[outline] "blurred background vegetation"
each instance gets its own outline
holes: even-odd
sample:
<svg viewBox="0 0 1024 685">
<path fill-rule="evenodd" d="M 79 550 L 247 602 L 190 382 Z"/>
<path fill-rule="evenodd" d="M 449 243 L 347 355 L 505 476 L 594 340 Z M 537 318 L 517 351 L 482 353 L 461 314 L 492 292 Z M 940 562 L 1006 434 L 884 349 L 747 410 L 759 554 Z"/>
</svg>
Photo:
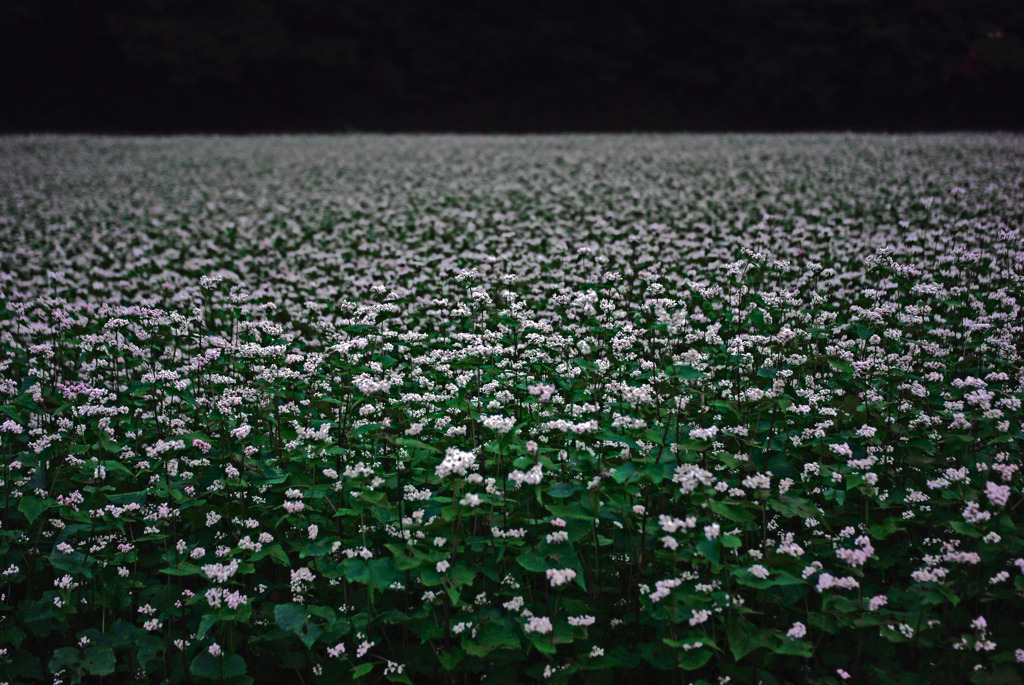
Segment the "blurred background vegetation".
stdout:
<svg viewBox="0 0 1024 685">
<path fill-rule="evenodd" d="M 0 129 L 131 132 L 208 131 L 408 130 L 441 131 L 736 130 L 846 129 L 867 130 L 1021 129 L 1024 118 L 1024 2 L 1020 0 L 634 0 L 616 3 L 543 0 L 490 1 L 270 0 L 6 0 L 0 4 Z"/>
</svg>

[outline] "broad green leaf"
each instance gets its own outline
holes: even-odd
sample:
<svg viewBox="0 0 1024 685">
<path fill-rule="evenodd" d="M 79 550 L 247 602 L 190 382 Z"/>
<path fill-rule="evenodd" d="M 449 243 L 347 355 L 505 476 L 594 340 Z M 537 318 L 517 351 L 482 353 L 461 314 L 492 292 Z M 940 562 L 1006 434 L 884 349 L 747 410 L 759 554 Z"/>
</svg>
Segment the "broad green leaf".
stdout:
<svg viewBox="0 0 1024 685">
<path fill-rule="evenodd" d="M 18 504 L 18 509 L 28 520 L 31 525 L 50 505 L 50 503 L 40 498 L 33 495 L 23 495 Z"/>
<path fill-rule="evenodd" d="M 82 665 L 85 670 L 92 675 L 99 676 L 111 675 L 115 671 L 116 663 L 116 657 L 114 651 L 108 646 L 92 646 L 85 649 L 82 660 Z"/>
<path fill-rule="evenodd" d="M 292 633 L 297 635 L 301 633 L 303 627 L 308 619 L 309 615 L 305 607 L 302 605 L 291 603 L 277 605 L 274 610 L 276 623 L 281 630 Z"/>
</svg>

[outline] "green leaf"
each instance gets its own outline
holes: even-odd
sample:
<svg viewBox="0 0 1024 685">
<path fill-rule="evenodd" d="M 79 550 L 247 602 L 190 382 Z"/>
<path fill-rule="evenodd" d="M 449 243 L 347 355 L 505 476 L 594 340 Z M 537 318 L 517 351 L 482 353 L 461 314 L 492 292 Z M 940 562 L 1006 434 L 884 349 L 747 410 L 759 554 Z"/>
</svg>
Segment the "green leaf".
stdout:
<svg viewBox="0 0 1024 685">
<path fill-rule="evenodd" d="M 25 495 L 21 497 L 18 506 L 18 510 L 24 514 L 30 524 L 34 522 L 50 505 L 50 503 L 40 498 L 33 495 Z"/>
<path fill-rule="evenodd" d="M 78 648 L 72 647 L 62 647 L 55 650 L 53 656 L 48 663 L 48 667 L 51 673 L 55 675 L 66 669 L 74 668 L 81 662 L 81 654 Z"/>
<path fill-rule="evenodd" d="M 741 505 L 734 505 L 719 501 L 710 501 L 708 504 L 711 510 L 729 520 L 740 523 L 751 523 L 755 521 L 754 515 Z"/>
<path fill-rule="evenodd" d="M 544 573 L 552 566 L 545 557 L 532 550 L 519 555 L 516 560 L 524 569 L 534 572 Z"/>
<path fill-rule="evenodd" d="M 675 650 L 673 650 L 663 643 L 659 642 L 652 643 L 643 643 L 639 646 L 639 650 L 643 659 L 659 670 L 670 670 L 675 668 Z"/>
<path fill-rule="evenodd" d="M 511 619 L 503 618 L 499 620 L 488 620 L 481 625 L 475 638 L 470 638 L 468 632 L 463 635 L 462 646 L 468 655 L 482 657 L 495 650 L 500 649 L 518 650 L 521 646 L 517 625 Z"/>
<path fill-rule="evenodd" d="M 723 536 L 721 541 L 723 547 L 728 548 L 738 548 L 742 546 L 742 541 L 739 537 L 730 535 Z"/>
<path fill-rule="evenodd" d="M 674 372 L 674 376 L 683 380 L 692 380 L 705 377 L 705 374 L 697 370 L 693 367 L 689 365 L 684 365 L 676 368 Z"/>
<path fill-rule="evenodd" d="M 85 650 L 82 660 L 82 664 L 86 671 L 92 675 L 99 676 L 103 676 L 111 674 L 115 671 L 116 663 L 116 657 L 112 648 L 108 646 L 92 646 Z"/>
<path fill-rule="evenodd" d="M 803 640 L 796 640 L 787 638 L 780 646 L 775 649 L 775 653 L 781 655 L 798 656 L 806 658 L 813 658 L 813 648 L 810 642 Z"/>
<path fill-rule="evenodd" d="M 747 655 L 761 648 L 773 649 L 774 633 L 759 629 L 753 624 L 736 615 L 733 621 L 728 625 L 726 630 L 729 648 L 737 662 L 741 660 Z"/>
<path fill-rule="evenodd" d="M 720 542 L 716 539 L 709 540 L 705 538 L 700 540 L 696 545 L 699 552 L 713 564 L 718 564 L 720 556 Z"/>
<path fill-rule="evenodd" d="M 550 512 L 552 516 L 566 520 L 579 520 L 592 522 L 597 518 L 595 513 L 586 511 L 581 504 L 575 503 L 567 505 L 563 505 L 551 503 L 545 503 L 545 508 Z"/>
<path fill-rule="evenodd" d="M 293 603 L 280 604 L 275 607 L 275 622 L 281 630 L 298 635 L 309 618 L 308 612 L 304 606 Z"/>
<path fill-rule="evenodd" d="M 638 467 L 636 463 L 629 461 L 616 468 L 612 473 L 612 477 L 617 483 L 622 484 L 628 480 L 638 471 Z"/>
<path fill-rule="evenodd" d="M 832 367 L 841 372 L 847 374 L 851 374 L 855 373 L 855 368 L 847 362 L 839 359 L 829 358 L 828 362 Z"/>
<path fill-rule="evenodd" d="M 374 664 L 372 663 L 364 663 L 353 669 L 352 676 L 353 679 L 358 679 L 369 673 L 373 670 Z"/>
<path fill-rule="evenodd" d="M 438 654 L 437 656 L 443 668 L 447 671 L 451 671 L 461 662 L 465 655 L 461 650 L 453 652 L 443 652 Z"/>
<path fill-rule="evenodd" d="M 216 615 L 207 613 L 209 614 L 204 614 L 200 622 L 197 633 L 197 637 L 200 639 L 204 638 L 211 628 L 216 624 L 218 619 Z"/>
<path fill-rule="evenodd" d="M 703 646 L 697 649 L 693 649 L 688 651 L 680 649 L 676 651 L 676 656 L 678 667 L 683 670 L 696 670 L 702 667 L 710 661 L 715 654 L 708 646 Z"/>
<path fill-rule="evenodd" d="M 368 571 L 368 584 L 372 587 L 379 590 L 386 590 L 393 584 L 400 581 L 404 578 L 404 574 L 397 567 L 393 558 L 389 557 L 384 557 L 379 559 L 373 559 L 367 563 Z"/>
<path fill-rule="evenodd" d="M 554 483 L 547 491 L 550 496 L 556 498 L 567 498 L 577 493 L 581 488 L 580 484 L 575 482 Z"/>
<path fill-rule="evenodd" d="M 440 448 L 415 439 L 407 438 L 399 438 L 394 441 L 396 445 L 404 447 L 412 447 L 438 453 L 443 452 Z"/>
<path fill-rule="evenodd" d="M 189 670 L 191 674 L 199 678 L 214 680 L 221 679 L 220 671 L 221 665 L 219 659 L 211 655 L 206 651 L 202 651 L 192 660 Z"/>
</svg>

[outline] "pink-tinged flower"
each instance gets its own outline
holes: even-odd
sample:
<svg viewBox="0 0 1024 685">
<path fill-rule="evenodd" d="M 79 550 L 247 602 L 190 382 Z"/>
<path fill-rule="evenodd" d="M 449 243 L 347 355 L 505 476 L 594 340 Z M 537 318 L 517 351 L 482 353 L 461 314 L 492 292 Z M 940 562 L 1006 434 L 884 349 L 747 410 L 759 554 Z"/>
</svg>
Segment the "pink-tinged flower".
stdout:
<svg viewBox="0 0 1024 685">
<path fill-rule="evenodd" d="M 531 617 L 524 627 L 524 632 L 534 632 L 540 634 L 545 634 L 550 633 L 553 629 L 553 625 L 548 617 Z"/>
<path fill-rule="evenodd" d="M 869 606 L 868 604 L 869 611 L 873 612 L 884 606 L 888 603 L 887 597 L 884 595 L 876 595 L 869 600 Z"/>
<path fill-rule="evenodd" d="M 214 657 L 220 657 L 222 654 L 222 650 L 218 643 L 212 643 L 208 649 L 209 654 Z"/>
<path fill-rule="evenodd" d="M 327 649 L 328 656 L 332 658 L 337 658 L 346 651 L 345 645 L 340 642 L 334 646 Z"/>
<path fill-rule="evenodd" d="M 806 636 L 807 631 L 805 625 L 801 622 L 795 622 L 787 633 L 787 637 L 794 639 L 801 639 Z"/>
<path fill-rule="evenodd" d="M 844 680 L 847 680 L 851 678 L 851 674 L 840 668 L 835 671 L 839 677 Z"/>
<path fill-rule="evenodd" d="M 570 568 L 559 569 L 555 569 L 547 569 L 546 575 L 551 584 L 552 587 L 557 587 L 567 583 L 574 579 L 577 575 L 576 571 Z"/>
<path fill-rule="evenodd" d="M 249 434 L 251 430 L 251 426 L 245 424 L 230 431 L 231 436 L 241 440 L 246 438 Z"/>
<path fill-rule="evenodd" d="M 748 571 L 757 578 L 762 579 L 767 579 L 770 574 L 769 570 L 764 566 L 760 564 L 757 564 L 750 567 Z"/>
<path fill-rule="evenodd" d="M 986 483 L 986 495 L 991 503 L 996 506 L 1002 507 L 1007 505 L 1011 492 L 1010 487 L 1006 485 L 1001 485 L 990 481 Z"/>
</svg>

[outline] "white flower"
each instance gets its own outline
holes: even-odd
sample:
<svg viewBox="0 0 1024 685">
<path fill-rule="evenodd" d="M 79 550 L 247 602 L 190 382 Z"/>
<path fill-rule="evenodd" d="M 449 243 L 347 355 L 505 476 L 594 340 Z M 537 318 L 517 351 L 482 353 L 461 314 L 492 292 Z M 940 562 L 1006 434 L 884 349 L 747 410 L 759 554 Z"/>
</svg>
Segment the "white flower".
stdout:
<svg viewBox="0 0 1024 685">
<path fill-rule="evenodd" d="M 557 587 L 566 583 L 574 579 L 577 575 L 576 571 L 570 568 L 559 569 L 555 569 L 547 569 L 546 574 L 550 582 L 552 587 Z"/>
<path fill-rule="evenodd" d="M 541 634 L 545 634 L 550 633 L 553 629 L 553 625 L 548 617 L 531 617 L 524 627 L 524 632 L 533 632 Z"/>
</svg>

